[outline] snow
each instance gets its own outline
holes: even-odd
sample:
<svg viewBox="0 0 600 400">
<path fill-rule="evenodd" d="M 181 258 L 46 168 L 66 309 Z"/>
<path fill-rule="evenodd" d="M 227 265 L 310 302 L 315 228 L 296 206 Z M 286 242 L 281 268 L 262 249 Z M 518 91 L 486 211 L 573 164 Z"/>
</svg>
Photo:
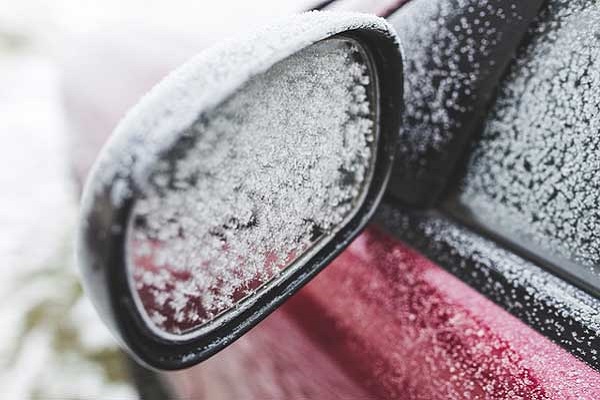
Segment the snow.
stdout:
<svg viewBox="0 0 600 400">
<path fill-rule="evenodd" d="M 75 191 L 69 179 L 63 117 L 60 102 L 57 68 L 45 58 L 29 53 L 7 53 L 0 55 L 0 84 L 3 89 L 0 95 L 0 128 L 2 143 L 0 147 L 0 183 L 5 189 L 0 199 L 0 221 L 3 227 L 0 237 L 0 257 L 3 267 L 0 283 L 0 354 L 0 382 L 3 398 L 24 399 L 42 396 L 78 398 L 134 398 L 135 394 L 128 384 L 121 382 L 108 382 L 100 364 L 93 363 L 84 355 L 115 349 L 115 343 L 90 304 L 80 299 L 80 304 L 72 314 L 68 305 L 71 297 L 78 293 L 79 284 L 75 266 L 72 260 L 70 243 L 77 212 Z M 58 332 L 73 327 L 73 348 L 58 350 L 55 343 L 62 338 Z M 88 340 L 77 349 L 76 341 L 85 330 Z M 94 381 L 94 387 L 85 383 Z"/>
</svg>

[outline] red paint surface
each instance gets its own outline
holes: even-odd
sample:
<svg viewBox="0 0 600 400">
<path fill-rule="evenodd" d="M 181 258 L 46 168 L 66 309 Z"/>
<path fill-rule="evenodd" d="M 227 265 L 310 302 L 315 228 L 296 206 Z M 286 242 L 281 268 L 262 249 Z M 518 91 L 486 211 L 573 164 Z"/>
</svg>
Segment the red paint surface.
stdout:
<svg viewBox="0 0 600 400">
<path fill-rule="evenodd" d="M 353 243 L 334 263 L 270 317 L 230 347 L 199 366 L 171 375 L 178 392 L 185 398 L 304 399 L 442 399 L 482 398 L 503 399 L 600 399 L 600 374 L 518 320 L 451 275 L 399 242 L 371 227 Z"/>
</svg>

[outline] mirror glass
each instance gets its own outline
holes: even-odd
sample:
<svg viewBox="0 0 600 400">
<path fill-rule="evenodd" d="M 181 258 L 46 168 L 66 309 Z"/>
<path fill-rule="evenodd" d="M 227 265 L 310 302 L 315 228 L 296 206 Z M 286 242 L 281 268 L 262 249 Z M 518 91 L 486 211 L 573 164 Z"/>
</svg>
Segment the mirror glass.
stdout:
<svg viewBox="0 0 600 400">
<path fill-rule="evenodd" d="M 201 115 L 181 136 L 176 145 L 164 153 L 149 175 L 148 183 L 139 188 L 128 225 L 126 248 L 129 285 L 141 315 L 151 329 L 162 337 L 183 339 L 203 332 L 252 303 L 255 294 L 268 289 L 280 279 L 298 268 L 327 242 L 356 213 L 367 191 L 376 160 L 378 104 L 376 77 L 367 52 L 352 38 L 335 37 L 317 43 L 274 65 L 267 71 L 251 79 L 225 102 Z"/>
</svg>

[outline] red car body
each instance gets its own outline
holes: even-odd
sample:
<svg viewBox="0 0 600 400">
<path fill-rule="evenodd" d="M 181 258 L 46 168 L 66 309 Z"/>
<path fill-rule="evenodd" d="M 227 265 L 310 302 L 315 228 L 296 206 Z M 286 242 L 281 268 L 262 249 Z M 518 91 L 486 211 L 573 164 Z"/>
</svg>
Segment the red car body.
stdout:
<svg viewBox="0 0 600 400">
<path fill-rule="evenodd" d="M 495 297 L 494 302 L 456 276 L 452 265 L 439 266 L 417 250 L 418 244 L 400 239 L 397 235 L 375 222 L 339 257 L 316 278 L 269 317 L 231 346 L 201 364 L 183 371 L 166 373 L 162 376 L 176 398 L 193 399 L 434 399 L 490 398 L 495 399 L 600 399 L 600 372 L 559 345 L 503 308 Z M 397 1 L 372 5 L 347 2 L 351 7 L 374 7 L 373 11 L 388 15 L 404 2 Z M 80 126 L 90 115 L 76 111 Z M 90 118 L 102 119 L 105 125 L 114 123 L 100 113 Z M 101 142 L 97 137 L 89 142 L 93 153 Z M 81 104 L 74 96 L 70 98 L 67 84 L 67 104 Z"/>
<path fill-rule="evenodd" d="M 202 364 L 184 371 L 168 374 L 180 398 L 311 399 L 452 399 L 474 398 L 500 399 L 600 399 L 600 374 L 411 248 L 373 226 L 364 233 L 329 267 L 270 317 L 233 345 Z"/>
</svg>

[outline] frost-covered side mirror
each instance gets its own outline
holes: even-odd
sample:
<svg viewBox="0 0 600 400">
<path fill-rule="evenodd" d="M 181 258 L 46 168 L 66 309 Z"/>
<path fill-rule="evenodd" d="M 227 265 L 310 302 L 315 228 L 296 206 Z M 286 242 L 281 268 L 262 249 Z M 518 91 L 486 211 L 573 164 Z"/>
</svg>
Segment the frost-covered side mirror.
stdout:
<svg viewBox="0 0 600 400">
<path fill-rule="evenodd" d="M 230 41 L 204 52 L 165 78 L 126 115 L 101 153 L 88 180 L 84 194 L 77 254 L 87 289 L 104 320 L 128 350 L 143 363 L 156 368 L 177 369 L 202 361 L 239 337 L 276 308 L 338 255 L 369 221 L 385 189 L 391 169 L 402 104 L 402 60 L 396 36 L 384 20 L 372 16 L 356 14 L 307 13 L 237 41 Z"/>
</svg>

